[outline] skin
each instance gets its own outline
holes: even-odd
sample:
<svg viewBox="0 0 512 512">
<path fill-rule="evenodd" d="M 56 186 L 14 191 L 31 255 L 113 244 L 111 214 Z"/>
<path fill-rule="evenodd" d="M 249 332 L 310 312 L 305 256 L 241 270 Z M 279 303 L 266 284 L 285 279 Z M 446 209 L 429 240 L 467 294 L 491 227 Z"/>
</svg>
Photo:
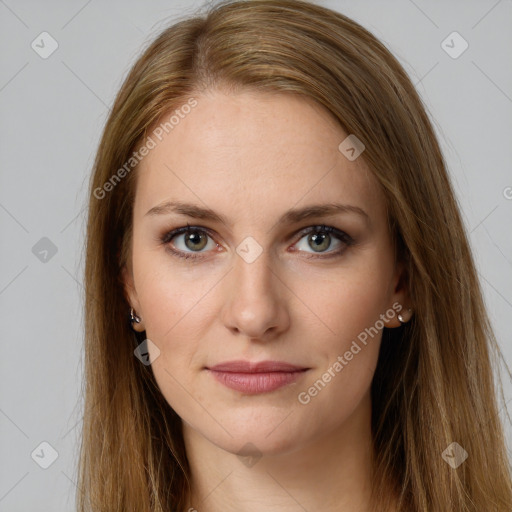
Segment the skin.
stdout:
<svg viewBox="0 0 512 512">
<path fill-rule="evenodd" d="M 184 439 L 192 473 L 193 489 L 189 504 L 200 512 L 317 510 L 321 502 L 323 511 L 367 511 L 371 470 L 370 387 L 378 357 L 380 330 L 306 406 L 298 401 L 298 394 L 309 389 L 366 328 L 372 326 L 396 302 L 408 307 L 401 265 L 395 264 L 382 193 L 362 157 L 350 162 L 337 148 L 347 136 L 325 110 L 314 102 L 293 95 L 243 91 L 235 94 L 216 90 L 194 96 L 199 103 L 140 163 L 134 208 L 132 254 L 123 273 L 127 298 L 142 320 L 135 328 L 144 331 L 160 352 L 150 367 L 165 398 L 182 419 Z M 297 381 L 272 392 L 252 395 L 229 389 L 214 379 L 205 367 L 233 359 L 283 361 L 309 368 Z M 276 221 L 286 210 L 324 203 L 342 203 L 363 208 L 370 221 L 352 212 L 318 216 L 289 225 Z M 226 218 L 226 223 L 194 218 L 175 213 L 145 215 L 151 208 L 171 199 L 213 209 Z M 299 230 L 316 225 L 332 226 L 354 237 L 355 245 L 347 246 L 334 235 L 318 250 Z M 196 252 L 181 233 L 165 246 L 158 238 L 186 224 L 211 230 Z M 253 237 L 263 252 L 250 264 L 235 251 L 247 237 Z M 167 247 L 202 256 L 191 261 L 171 255 Z M 384 322 L 389 329 L 401 325 L 395 316 Z M 335 253 L 338 248 L 344 252 L 331 258 L 307 258 Z M 244 458 L 236 455 L 245 447 Z"/>
</svg>

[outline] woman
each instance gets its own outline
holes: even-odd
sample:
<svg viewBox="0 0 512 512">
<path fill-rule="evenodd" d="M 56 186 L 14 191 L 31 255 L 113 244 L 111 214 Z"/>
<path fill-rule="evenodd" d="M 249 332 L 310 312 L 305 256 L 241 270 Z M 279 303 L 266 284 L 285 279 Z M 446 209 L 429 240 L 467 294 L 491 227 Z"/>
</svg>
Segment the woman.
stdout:
<svg viewBox="0 0 512 512">
<path fill-rule="evenodd" d="M 403 69 L 387 49 L 359 24 L 327 8 L 296 0 L 225 1 L 202 16 L 185 19 L 162 32 L 137 61 L 118 94 L 99 147 L 92 176 L 86 254 L 86 393 L 78 510 L 139 511 L 300 510 L 353 511 L 512 511 L 510 469 L 494 391 L 491 356 L 499 353 L 485 310 L 469 245 L 439 146 L 421 100 Z"/>
</svg>

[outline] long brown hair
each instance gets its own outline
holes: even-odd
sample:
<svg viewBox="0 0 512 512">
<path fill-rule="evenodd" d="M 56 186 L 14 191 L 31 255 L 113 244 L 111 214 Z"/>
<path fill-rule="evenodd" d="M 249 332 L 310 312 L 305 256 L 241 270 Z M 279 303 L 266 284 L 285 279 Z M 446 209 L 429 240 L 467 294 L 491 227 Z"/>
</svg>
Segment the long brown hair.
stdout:
<svg viewBox="0 0 512 512">
<path fill-rule="evenodd" d="M 174 23 L 149 44 L 126 77 L 109 116 L 99 145 L 90 184 L 85 277 L 85 403 L 77 498 L 78 511 L 181 512 L 187 503 L 190 476 L 181 430 L 181 420 L 164 399 L 150 370 L 133 355 L 141 339 L 128 326 L 129 307 L 120 275 L 129 255 L 137 166 L 131 159 L 157 121 L 207 89 L 219 87 L 299 94 L 313 99 L 332 115 L 347 134 L 357 134 L 367 147 L 362 155 L 379 182 L 386 199 L 391 231 L 399 257 L 407 270 L 409 291 L 415 313 L 412 321 L 397 329 L 384 329 L 379 360 L 372 385 L 372 427 L 375 461 L 372 496 L 380 511 L 386 510 L 390 483 L 402 512 L 512 511 L 511 475 L 493 381 L 493 369 L 501 355 L 489 322 L 468 241 L 440 148 L 424 105 L 403 68 L 384 45 L 360 25 L 341 14 L 309 2 L 293 0 L 225 1 L 201 14 Z M 455 469 L 444 460 L 443 453 L 455 441 L 469 454 L 466 460 Z"/>
</svg>

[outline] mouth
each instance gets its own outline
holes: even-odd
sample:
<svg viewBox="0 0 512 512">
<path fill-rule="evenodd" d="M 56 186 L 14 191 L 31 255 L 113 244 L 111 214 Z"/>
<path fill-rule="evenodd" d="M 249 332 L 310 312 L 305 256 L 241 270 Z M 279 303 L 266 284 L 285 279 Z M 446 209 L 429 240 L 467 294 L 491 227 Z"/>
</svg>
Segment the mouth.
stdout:
<svg viewBox="0 0 512 512">
<path fill-rule="evenodd" d="M 231 389 L 247 394 L 258 394 L 271 392 L 295 382 L 304 376 L 304 374 L 311 368 L 303 367 L 280 361 L 266 361 L 254 363 L 247 361 L 238 360 L 218 364 L 214 366 L 205 368 L 218 382 Z"/>
</svg>

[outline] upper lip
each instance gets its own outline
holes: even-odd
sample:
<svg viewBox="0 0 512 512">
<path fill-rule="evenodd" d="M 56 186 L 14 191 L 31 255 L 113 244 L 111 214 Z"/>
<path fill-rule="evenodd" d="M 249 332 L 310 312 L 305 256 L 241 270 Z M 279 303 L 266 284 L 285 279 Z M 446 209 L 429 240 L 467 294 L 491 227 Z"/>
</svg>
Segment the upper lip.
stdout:
<svg viewBox="0 0 512 512">
<path fill-rule="evenodd" d="M 294 365 L 286 362 L 276 361 L 269 361 L 253 362 L 242 360 L 234 360 L 221 363 L 207 368 L 214 371 L 219 371 L 237 373 L 258 373 L 281 372 L 292 372 L 305 370 L 309 368 Z"/>
</svg>

